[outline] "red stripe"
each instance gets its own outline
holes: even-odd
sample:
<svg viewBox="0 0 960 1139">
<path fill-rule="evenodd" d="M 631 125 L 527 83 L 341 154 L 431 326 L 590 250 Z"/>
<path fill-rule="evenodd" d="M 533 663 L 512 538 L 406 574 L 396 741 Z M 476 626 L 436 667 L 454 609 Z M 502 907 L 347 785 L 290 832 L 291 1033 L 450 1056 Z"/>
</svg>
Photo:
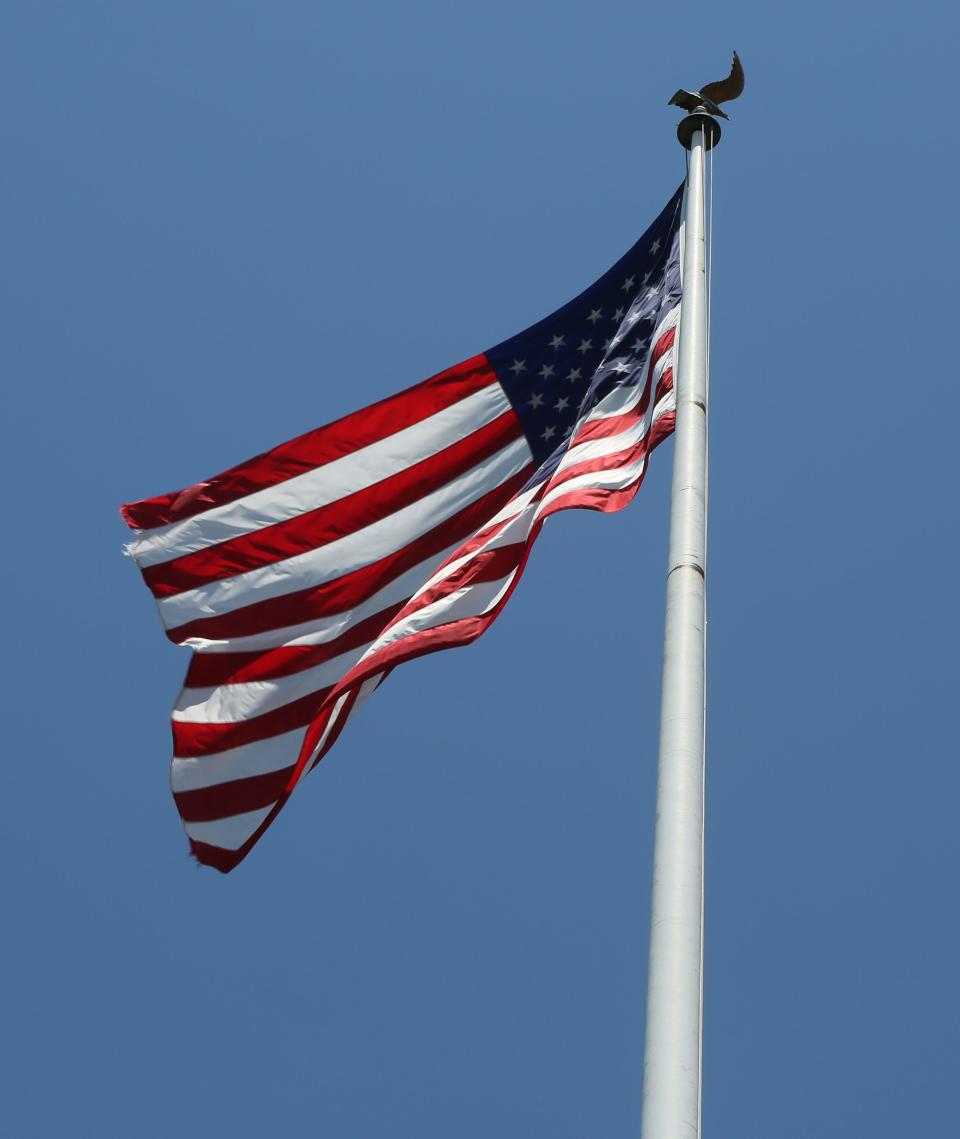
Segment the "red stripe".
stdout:
<svg viewBox="0 0 960 1139">
<path fill-rule="evenodd" d="M 208 865 L 225 874 L 237 866 L 246 856 L 275 819 L 289 797 L 285 794 L 275 805 L 268 815 L 252 835 L 236 850 L 229 850 L 198 841 L 192 838 L 189 839 L 191 852 L 201 864 Z"/>
<path fill-rule="evenodd" d="M 323 755 L 327 753 L 337 741 L 349 718 L 358 696 L 361 685 L 357 685 L 350 690 L 341 708 L 336 709 L 336 701 L 329 701 L 322 723 L 325 730 L 331 716 L 336 712 L 337 718 L 324 744 Z M 309 730 L 298 761 L 288 781 L 286 794 L 290 793 L 303 774 L 303 769 L 308 761 L 315 743 L 311 743 L 308 751 L 307 742 L 310 738 Z M 380 670 L 374 670 L 364 676 L 365 680 Z M 313 740 L 319 739 L 322 735 L 322 730 Z"/>
<path fill-rule="evenodd" d="M 673 389 L 673 369 L 668 367 L 663 372 L 656 388 L 655 399 L 655 405 L 669 391 Z"/>
<path fill-rule="evenodd" d="M 411 600 L 403 610 L 398 613 L 383 633 L 412 614 L 461 589 L 497 580 L 506 576 L 516 565 L 520 559 L 520 553 L 527 543 L 524 541 L 484 551 L 457 568 L 454 572 Z M 456 557 L 463 556 L 459 550 Z"/>
<path fill-rule="evenodd" d="M 541 513 L 542 520 L 559 511 L 572 508 L 581 508 L 612 512 L 622 509 L 632 500 L 643 481 L 647 468 L 646 462 L 633 482 L 624 488 L 616 489 L 600 487 L 577 487 L 557 496 Z M 634 463 L 644 455 L 648 456 L 656 444 L 652 442 L 653 430 L 669 416 L 665 415 L 655 422 L 650 433 L 631 447 L 620 452 L 576 465 L 563 472 L 561 478 L 551 485 L 551 490 L 580 475 L 625 467 Z"/>
<path fill-rule="evenodd" d="M 287 646 L 266 650 L 231 653 L 194 652 L 184 683 L 184 687 L 215 687 L 219 685 L 282 678 L 313 667 L 361 645 L 374 641 L 392 619 L 406 603 L 406 599 L 350 626 L 338 637 L 320 644 Z"/>
<path fill-rule="evenodd" d="M 190 838 L 190 852 L 199 863 L 215 869 L 224 874 L 228 873 L 240 863 L 255 843 L 250 841 L 238 850 L 230 851 L 203 843 Z M 250 836 L 255 839 L 260 835 Z"/>
<path fill-rule="evenodd" d="M 651 358 L 651 375 L 652 369 L 657 363 L 675 343 L 677 325 L 675 324 L 663 333 L 654 346 Z"/>
<path fill-rule="evenodd" d="M 523 433 L 515 412 L 511 409 L 465 438 L 375 484 L 320 507 L 241 536 L 144 569 L 143 578 L 156 597 L 161 598 L 283 560 L 323 546 L 377 522 L 442 487 L 509 444 Z"/>
<path fill-rule="evenodd" d="M 310 724 L 319 711 L 332 686 L 327 686 L 269 712 L 237 722 L 217 723 L 195 723 L 172 720 L 174 755 L 178 758 L 191 758 L 213 754 L 245 744 L 257 742 Z"/>
<path fill-rule="evenodd" d="M 443 564 L 464 558 L 474 551 L 482 547 L 498 533 L 513 522 L 519 510 L 509 514 L 504 518 L 478 530 L 449 556 Z M 529 501 L 524 505 L 524 509 L 537 502 L 546 492 L 549 486 L 549 480 L 545 480 L 539 484 Z M 439 572 L 441 567 L 434 572 Z"/>
<path fill-rule="evenodd" d="M 187 489 L 147 499 L 121 507 L 121 513 L 131 528 L 147 530 L 182 520 L 298 475 L 360 449 L 416 423 L 497 381 L 485 354 L 467 360 L 404 391 L 281 445 L 206 481 Z"/>
<path fill-rule="evenodd" d="M 174 799 L 183 822 L 203 822 L 216 820 L 266 807 L 280 799 L 293 768 L 293 763 L 288 767 L 277 771 L 227 782 L 204 788 L 174 793 Z M 297 758 L 294 752 L 290 760 Z"/>
<path fill-rule="evenodd" d="M 631 502 L 640 488 L 647 470 L 646 465 L 636 481 L 624 488 L 618 490 L 599 488 L 578 488 L 556 498 L 543 513 L 544 519 L 559 511 L 574 508 L 589 509 L 602 512 L 613 512 L 621 510 Z"/>
<path fill-rule="evenodd" d="M 572 479 L 585 475 L 627 466 L 636 461 L 648 450 L 648 435 L 622 450 L 598 457 L 584 460 L 562 470 L 550 480 L 549 488 L 551 492 Z"/>
<path fill-rule="evenodd" d="M 651 452 L 666 438 L 674 431 L 676 414 L 674 410 L 664 413 L 655 420 L 651 429 L 648 451 Z"/>
<path fill-rule="evenodd" d="M 646 413 L 650 399 L 650 381 L 654 368 L 659 361 L 674 345 L 676 333 L 676 325 L 664 332 L 654 346 L 648 366 L 647 377 L 642 396 L 635 408 L 621 415 L 593 420 L 587 420 L 571 442 L 571 446 L 601 438 L 609 437 L 627 429 Z M 658 382 L 655 402 L 667 390 L 672 386 L 672 369 L 667 367 Z"/>
<path fill-rule="evenodd" d="M 594 420 L 588 420 L 572 441 L 572 446 L 598 439 L 611 437 L 634 426 L 646 413 L 650 400 L 650 388 L 648 382 L 638 403 L 634 408 L 622 414 Z"/>
<path fill-rule="evenodd" d="M 177 644 L 193 636 L 217 640 L 256 634 L 293 625 L 350 610 L 401 574 L 471 534 L 523 486 L 534 470 L 531 463 L 517 474 L 479 498 L 430 531 L 382 559 L 324 584 L 251 604 L 232 612 L 207 618 L 199 618 L 167 631 L 167 636 Z"/>
</svg>

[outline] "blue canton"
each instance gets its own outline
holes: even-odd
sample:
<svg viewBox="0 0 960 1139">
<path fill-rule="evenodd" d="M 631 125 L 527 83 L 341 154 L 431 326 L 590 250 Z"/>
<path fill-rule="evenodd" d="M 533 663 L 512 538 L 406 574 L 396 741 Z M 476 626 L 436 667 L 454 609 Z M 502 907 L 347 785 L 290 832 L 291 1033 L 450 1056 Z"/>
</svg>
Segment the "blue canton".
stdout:
<svg viewBox="0 0 960 1139">
<path fill-rule="evenodd" d="M 486 355 L 519 418 L 538 467 L 564 446 L 577 421 L 601 398 L 618 385 L 641 383 L 653 333 L 663 313 L 670 311 L 680 299 L 679 246 L 682 186 L 646 233 L 603 277 L 572 301 L 527 330 L 487 351 Z"/>
</svg>

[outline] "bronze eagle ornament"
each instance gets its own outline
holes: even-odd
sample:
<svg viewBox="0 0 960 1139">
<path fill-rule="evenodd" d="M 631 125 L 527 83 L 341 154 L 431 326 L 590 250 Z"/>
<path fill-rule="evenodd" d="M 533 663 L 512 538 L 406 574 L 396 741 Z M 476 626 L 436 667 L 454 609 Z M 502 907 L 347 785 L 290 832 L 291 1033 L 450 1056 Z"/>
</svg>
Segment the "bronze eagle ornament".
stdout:
<svg viewBox="0 0 960 1139">
<path fill-rule="evenodd" d="M 701 108 L 712 114 L 729 120 L 729 116 L 720 108 L 719 104 L 734 100 L 742 94 L 745 82 L 744 71 L 737 53 L 734 50 L 731 72 L 725 79 L 706 84 L 698 91 L 678 90 L 668 102 L 668 105 L 675 105 L 689 112 Z"/>
</svg>

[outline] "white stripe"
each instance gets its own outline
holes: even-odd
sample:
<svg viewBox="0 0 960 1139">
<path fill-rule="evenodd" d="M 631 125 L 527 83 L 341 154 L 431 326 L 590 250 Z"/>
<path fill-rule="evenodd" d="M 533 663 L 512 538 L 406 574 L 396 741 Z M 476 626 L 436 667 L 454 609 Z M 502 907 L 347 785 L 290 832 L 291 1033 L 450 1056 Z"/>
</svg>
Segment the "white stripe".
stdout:
<svg viewBox="0 0 960 1139">
<path fill-rule="evenodd" d="M 348 689 L 338 697 L 329 715 L 325 726 L 320 738 L 314 748 L 311 758 L 304 767 L 301 777 L 312 767 L 316 757 L 322 750 L 339 717 L 343 706 L 350 693 Z"/>
<path fill-rule="evenodd" d="M 171 765 L 171 789 L 175 792 L 196 790 L 243 778 L 266 774 L 288 767 L 295 763 L 306 732 L 305 727 L 204 757 L 173 758 Z"/>
<path fill-rule="evenodd" d="M 259 651 L 280 647 L 326 643 L 345 633 L 358 622 L 393 605 L 404 603 L 436 568 L 464 543 L 456 542 L 443 551 L 400 575 L 366 600 L 353 608 L 331 616 L 317 619 L 297 625 L 226 640 L 210 640 L 200 637 L 187 638 L 181 643 L 201 652 L 212 653 Z"/>
<path fill-rule="evenodd" d="M 553 477 L 554 479 L 567 469 L 581 462 L 593 460 L 632 447 L 642 440 L 647 433 L 649 425 L 649 415 L 638 420 L 627 429 L 614 435 L 593 439 L 570 448 L 560 463 Z"/>
<path fill-rule="evenodd" d="M 230 612 L 249 604 L 322 584 L 377 561 L 422 536 L 472 502 L 517 473 L 530 461 L 530 447 L 523 436 L 427 496 L 366 527 L 316 549 L 157 601 L 158 608 L 166 626 L 171 629 L 196 619 Z"/>
<path fill-rule="evenodd" d="M 182 689 L 172 712 L 172 720 L 184 723 L 227 723 L 240 722 L 278 709 L 300 698 L 336 684 L 363 655 L 369 642 L 327 661 L 294 674 L 274 679 L 220 685 L 213 687 Z"/>
<path fill-rule="evenodd" d="M 376 689 L 383 678 L 384 672 L 379 672 L 368 678 L 361 684 L 355 700 L 347 717 L 347 724 L 351 720 L 372 692 Z M 320 743 L 315 748 L 304 769 L 304 774 L 310 771 L 317 763 L 320 751 L 331 729 L 334 725 L 332 718 L 326 728 Z M 334 712 L 337 718 L 342 707 L 343 699 L 341 697 Z"/>
<path fill-rule="evenodd" d="M 488 522 L 484 522 L 477 532 L 488 529 L 506 520 L 510 519 L 529 504 L 539 492 L 541 484 L 538 484 L 525 488 L 508 501 Z"/>
<path fill-rule="evenodd" d="M 646 388 L 645 382 L 617 387 L 595 406 L 576 426 L 574 434 L 587 423 L 624 414 L 636 405 Z M 677 323 L 680 309 L 677 305 L 659 324 L 651 340 L 651 344 L 655 347 L 664 334 Z M 675 346 L 672 346 L 655 364 L 651 380 L 655 387 L 666 367 L 672 365 Z M 652 352 L 652 347 L 647 353 L 640 375 L 646 377 Z"/>
<path fill-rule="evenodd" d="M 676 389 L 672 387 L 661 399 L 657 404 L 654 410 L 652 418 L 654 423 L 665 414 L 676 410 Z"/>
<path fill-rule="evenodd" d="M 432 415 L 385 438 L 311 470 L 185 520 L 147 531 L 126 547 L 142 568 L 158 564 L 248 533 L 323 506 L 371 486 L 435 454 L 467 436 L 509 410 L 510 403 L 498 382 L 491 385 Z"/>
<path fill-rule="evenodd" d="M 529 531 L 529 522 L 524 516 L 525 511 L 530 511 L 533 498 L 541 487 L 537 486 L 526 491 L 509 501 L 492 521 L 479 528 L 485 530 L 496 523 L 508 519 L 503 526 L 472 551 L 437 568 L 436 572 L 417 589 L 413 597 L 419 596 L 450 576 L 480 553 L 522 541 L 526 535 L 523 531 Z M 472 540 L 473 535 L 462 543 L 458 544 L 457 549 Z"/>
<path fill-rule="evenodd" d="M 571 436 L 572 438 L 586 425 L 593 422 L 620 416 L 631 410 L 640 400 L 647 387 L 647 382 L 638 381 L 634 383 L 619 386 L 609 393 L 591 409 L 589 413 L 577 422 Z M 646 361 L 640 375 L 646 377 L 648 365 Z"/>
<path fill-rule="evenodd" d="M 384 673 L 380 672 L 366 679 L 361 686 L 350 712 L 348 720 L 352 718 L 366 700 L 372 693 L 383 679 Z"/>
<path fill-rule="evenodd" d="M 185 829 L 190 838 L 225 850 L 238 850 L 265 819 L 275 804 L 269 806 L 253 811 L 212 821 L 184 823 Z"/>
<path fill-rule="evenodd" d="M 674 308 L 668 311 L 663 317 L 655 330 L 650 343 L 655 346 L 668 329 L 674 327 L 678 324 L 680 317 L 682 302 L 678 301 Z"/>
<path fill-rule="evenodd" d="M 569 493 L 585 489 L 623 489 L 640 477 L 646 464 L 646 456 L 642 456 L 639 460 L 627 466 L 617 466 L 607 470 L 596 471 L 572 478 L 551 489 L 539 505 L 537 510 L 538 516 L 552 502 Z"/>
<path fill-rule="evenodd" d="M 391 626 L 368 652 L 368 658 L 374 658 L 376 653 L 404 638 L 431 628 L 466 618 L 479 616 L 495 606 L 509 587 L 517 573 L 515 568 L 505 577 L 493 582 L 470 584 L 418 610 Z"/>
<path fill-rule="evenodd" d="M 654 366 L 652 374 L 652 383 L 654 390 L 661 379 L 665 371 L 673 367 L 674 363 L 674 350 L 672 347 L 660 357 Z"/>
</svg>

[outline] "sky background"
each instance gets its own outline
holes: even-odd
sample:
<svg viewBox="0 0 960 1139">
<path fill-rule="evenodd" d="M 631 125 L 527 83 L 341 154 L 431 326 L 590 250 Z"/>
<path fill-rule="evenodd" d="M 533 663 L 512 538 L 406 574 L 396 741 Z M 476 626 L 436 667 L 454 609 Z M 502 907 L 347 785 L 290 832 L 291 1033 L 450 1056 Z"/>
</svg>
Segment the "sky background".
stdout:
<svg viewBox="0 0 960 1139">
<path fill-rule="evenodd" d="M 957 136 L 950 114 L 958 21 L 945 5 L 534 3 L 11 2 L 0 17 L 2 265 L 6 674 L 4 724 L 2 1131 L 29 1137 L 269 1136 L 606 1139 L 638 1135 L 671 444 L 659 450 L 636 502 L 617 516 L 570 512 L 545 529 L 511 604 L 481 643 L 403 666 L 368 704 L 252 856 L 228 878 L 193 865 L 167 786 L 169 712 L 187 657 L 165 641 L 150 597 L 122 548 L 119 503 L 182 487 L 485 349 L 551 312 L 612 265 L 654 218 L 684 175 L 669 94 L 723 76 L 736 46 L 748 79 L 717 154 L 714 278 L 704 1135 L 748 1139 L 946 1134 L 954 1117 L 960 1044 L 956 704 Z"/>
</svg>

